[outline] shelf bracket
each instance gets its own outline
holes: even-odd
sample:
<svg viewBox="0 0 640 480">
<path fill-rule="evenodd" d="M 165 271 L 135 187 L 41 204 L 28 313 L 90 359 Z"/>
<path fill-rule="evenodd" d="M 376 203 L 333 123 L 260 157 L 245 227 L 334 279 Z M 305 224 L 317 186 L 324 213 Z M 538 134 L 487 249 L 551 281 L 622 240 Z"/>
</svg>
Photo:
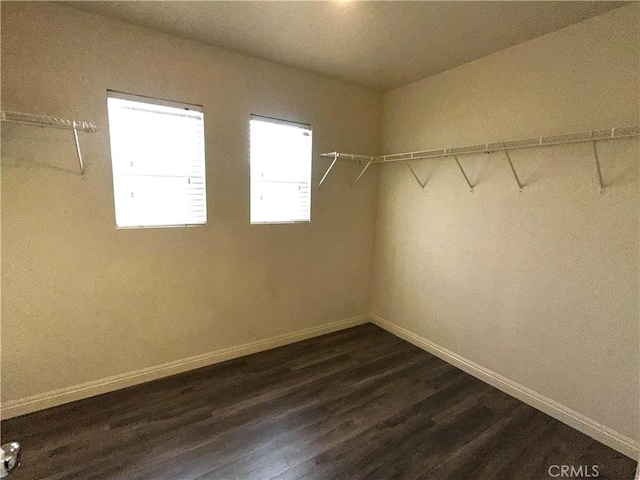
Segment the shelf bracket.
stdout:
<svg viewBox="0 0 640 480">
<path fill-rule="evenodd" d="M 605 193 L 605 186 L 603 180 L 599 158 L 596 144 L 598 142 L 594 141 L 592 142 L 594 155 L 595 160 L 598 179 L 600 187 L 600 193 L 601 195 Z"/>
<path fill-rule="evenodd" d="M 471 193 L 473 193 L 474 186 L 471 183 L 463 168 L 458 159 L 456 155 L 452 155 L 463 176 L 465 180 L 469 187 Z"/>
<path fill-rule="evenodd" d="M 76 149 L 77 154 L 78 158 L 81 175 L 83 177 L 85 172 L 83 160 L 81 152 L 80 145 L 78 137 L 78 132 L 76 128 L 75 127 L 75 121 L 73 131 Z"/>
<path fill-rule="evenodd" d="M 417 175 L 414 170 L 411 166 L 408 160 L 404 162 L 406 163 L 406 164 L 413 176 L 420 186 L 423 191 L 425 187 L 427 182 L 427 181 L 422 182 Z"/>
<path fill-rule="evenodd" d="M 358 176 L 352 184 L 352 188 L 353 187 L 355 186 L 366 171 L 375 158 L 376 157 L 371 157 L 367 164 L 365 166 L 362 170 Z"/>
<path fill-rule="evenodd" d="M 320 187 L 325 180 L 329 173 L 332 169 L 336 163 L 339 157 L 339 153 L 336 152 L 334 155 L 334 159 L 333 160 L 321 179 L 318 184 Z"/>
<path fill-rule="evenodd" d="M 509 164 L 513 175 L 515 179 L 519 189 L 519 193 L 523 193 L 523 185 L 520 180 L 518 176 L 512 161 L 509 154 L 509 151 L 505 149 L 504 151 Z"/>
</svg>

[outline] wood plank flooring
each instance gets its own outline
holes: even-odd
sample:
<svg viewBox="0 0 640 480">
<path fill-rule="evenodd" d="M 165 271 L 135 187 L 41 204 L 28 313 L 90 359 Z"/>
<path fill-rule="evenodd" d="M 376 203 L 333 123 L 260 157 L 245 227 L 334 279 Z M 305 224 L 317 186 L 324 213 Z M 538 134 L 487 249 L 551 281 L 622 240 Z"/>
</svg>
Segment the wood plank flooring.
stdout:
<svg viewBox="0 0 640 480">
<path fill-rule="evenodd" d="M 24 461 L 10 480 L 74 479 L 215 480 L 379 479 L 526 480 L 552 479 L 548 471 L 551 465 L 598 466 L 598 479 L 632 480 L 636 462 L 373 325 L 368 324 L 261 353 L 2 422 L 2 441 L 21 441 Z"/>
</svg>

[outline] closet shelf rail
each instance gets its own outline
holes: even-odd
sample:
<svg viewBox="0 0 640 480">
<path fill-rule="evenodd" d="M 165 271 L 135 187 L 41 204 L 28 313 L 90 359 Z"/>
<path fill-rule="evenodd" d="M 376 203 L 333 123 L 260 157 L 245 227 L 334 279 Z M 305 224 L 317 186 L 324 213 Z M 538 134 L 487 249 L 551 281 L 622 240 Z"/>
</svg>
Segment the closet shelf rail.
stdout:
<svg viewBox="0 0 640 480">
<path fill-rule="evenodd" d="M 337 160 L 345 160 L 363 162 L 368 162 L 359 175 L 358 180 L 370 164 L 380 164 L 398 162 L 405 162 L 418 183 L 424 189 L 426 182 L 420 182 L 409 162 L 415 160 L 432 159 L 450 157 L 454 158 L 471 191 L 473 191 L 473 187 L 457 157 L 461 155 L 483 153 L 487 154 L 499 151 L 504 151 L 514 177 L 521 193 L 523 188 L 508 151 L 519 149 L 589 142 L 593 143 L 594 153 L 601 193 L 603 193 L 605 188 L 602 178 L 596 144 L 600 141 L 629 138 L 640 136 L 640 126 L 628 126 L 546 136 L 535 137 L 524 139 L 446 148 L 376 156 L 338 152 L 322 153 L 320 157 L 332 158 L 333 161 L 322 178 L 320 185 L 324 181 Z"/>
<path fill-rule="evenodd" d="M 4 122 L 36 126 L 49 127 L 72 130 L 74 135 L 74 140 L 81 174 L 84 175 L 84 164 L 79 142 L 78 133 L 80 131 L 88 133 L 93 133 L 98 131 L 97 126 L 92 122 L 62 118 L 52 116 L 18 112 L 0 111 L 0 121 Z"/>
</svg>

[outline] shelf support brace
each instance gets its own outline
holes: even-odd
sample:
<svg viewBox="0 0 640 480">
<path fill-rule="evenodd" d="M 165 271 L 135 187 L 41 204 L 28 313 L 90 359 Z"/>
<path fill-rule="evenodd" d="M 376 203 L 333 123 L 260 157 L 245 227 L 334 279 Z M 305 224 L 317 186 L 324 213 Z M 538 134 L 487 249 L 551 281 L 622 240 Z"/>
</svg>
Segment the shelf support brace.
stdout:
<svg viewBox="0 0 640 480">
<path fill-rule="evenodd" d="M 469 187 L 471 193 L 473 193 L 474 186 L 471 183 L 465 172 L 456 155 L 453 155 L 454 159 L 462 174 Z"/>
<path fill-rule="evenodd" d="M 603 180 L 600 163 L 596 144 L 598 142 L 594 141 L 592 142 L 593 148 L 595 161 L 599 184 L 600 186 L 600 194 L 604 194 L 605 192 L 605 186 Z"/>
<path fill-rule="evenodd" d="M 423 191 L 425 186 L 427 186 L 427 181 L 422 182 L 418 177 L 418 176 L 409 162 L 409 160 L 407 160 L 403 163 L 406 163 L 411 173 L 418 183 L 419 184 Z"/>
<path fill-rule="evenodd" d="M 512 161 L 509 154 L 509 151 L 505 149 L 504 151 L 509 164 L 513 175 L 517 183 L 519 189 L 519 193 L 523 193 L 523 185 L 520 180 L 515 169 Z"/>
<path fill-rule="evenodd" d="M 75 121 L 73 127 L 74 125 L 73 131 L 76 149 L 77 154 L 78 158 L 81 175 L 84 176 L 85 171 L 79 142 L 77 129 L 75 127 Z"/>
<path fill-rule="evenodd" d="M 332 162 L 321 179 L 318 185 L 320 187 L 334 166 L 337 161 L 339 157 L 339 153 L 336 152 L 334 155 L 334 158 Z"/>
<path fill-rule="evenodd" d="M 413 176 L 420 186 L 423 191 L 425 187 L 427 182 L 427 181 L 422 182 L 417 175 L 414 170 L 411 166 L 408 160 L 405 162 L 407 166 L 411 172 Z"/>
<path fill-rule="evenodd" d="M 371 157 L 367 164 L 365 166 L 362 170 L 358 176 L 352 184 L 352 187 L 354 187 L 358 182 L 370 165 L 373 161 L 375 157 Z"/>
</svg>

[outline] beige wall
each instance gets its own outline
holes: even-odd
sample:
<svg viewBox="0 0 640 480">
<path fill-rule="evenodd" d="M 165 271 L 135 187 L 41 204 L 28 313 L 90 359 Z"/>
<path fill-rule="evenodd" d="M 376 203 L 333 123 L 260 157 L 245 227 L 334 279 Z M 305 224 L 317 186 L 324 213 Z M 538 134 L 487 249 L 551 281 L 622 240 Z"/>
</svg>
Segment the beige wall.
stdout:
<svg viewBox="0 0 640 480">
<path fill-rule="evenodd" d="M 526 186 L 520 195 L 503 153 L 459 157 L 477 187 L 471 195 L 453 159 L 415 162 L 416 172 L 429 180 L 423 193 L 403 163 L 381 166 L 372 313 L 529 388 L 631 438 L 639 440 L 639 312 L 638 289 L 639 261 L 638 139 L 601 143 L 599 150 L 607 192 L 600 197 L 591 144 L 513 151 L 511 157 Z M 514 47 L 391 92 L 384 96 L 383 142 L 386 153 L 455 146 L 617 126 L 639 124 L 639 38 L 640 5 L 631 5 Z"/>
<path fill-rule="evenodd" d="M 370 305 L 377 180 L 373 171 L 352 190 L 348 183 L 357 173 L 357 166 L 340 164 L 321 188 L 313 188 L 311 225 L 249 225 L 248 121 L 251 113 L 313 124 L 314 154 L 330 150 L 375 151 L 380 134 L 381 96 L 374 92 L 323 77 L 145 30 L 54 4 L 2 3 L 2 109 L 42 113 L 96 121 L 100 132 L 80 138 L 86 161 L 86 178 L 79 177 L 71 132 L 3 124 L 2 137 L 2 400 L 7 401 L 367 313 Z M 206 127 L 208 226 L 192 228 L 115 230 L 106 101 L 109 89 L 204 105 Z M 313 179 L 316 183 L 328 162 L 314 159 Z"/>
<path fill-rule="evenodd" d="M 248 121 L 251 112 L 314 124 L 314 154 L 331 150 L 376 152 L 380 137 L 389 153 L 638 123 L 639 80 L 638 43 L 639 5 L 629 6 L 388 93 L 384 96 L 333 80 L 130 26 L 56 4 L 2 3 L 2 109 L 41 112 L 96 121 L 101 131 L 81 138 L 87 165 L 85 179 L 79 178 L 70 132 L 3 124 L 2 135 L 2 402 L 8 401 L 363 314 L 369 311 L 532 389 L 632 438 L 638 439 L 638 254 L 638 140 L 604 143 L 599 146 L 607 192 L 600 197 L 589 144 L 512 152 L 512 158 L 527 187 L 520 196 L 502 154 L 461 157 L 476 188 L 471 195 L 452 160 L 416 162 L 415 169 L 429 181 L 423 193 L 404 165 L 386 165 L 371 169 L 354 190 L 347 183 L 357 174 L 357 165 L 339 165 L 322 187 L 313 190 L 311 225 L 249 226 Z M 140 230 L 115 230 L 106 107 L 106 88 L 205 105 L 209 223 L 206 227 Z M 328 162 L 314 160 L 316 183 Z"/>
</svg>

